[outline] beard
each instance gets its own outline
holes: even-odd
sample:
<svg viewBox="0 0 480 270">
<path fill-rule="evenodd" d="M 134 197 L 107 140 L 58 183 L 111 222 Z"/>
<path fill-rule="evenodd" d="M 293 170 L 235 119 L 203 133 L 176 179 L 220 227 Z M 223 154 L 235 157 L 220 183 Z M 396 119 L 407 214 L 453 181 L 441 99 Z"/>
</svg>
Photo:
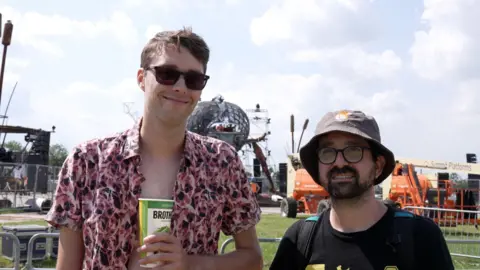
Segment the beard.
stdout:
<svg viewBox="0 0 480 270">
<path fill-rule="evenodd" d="M 346 166 L 341 168 L 336 167 L 331 170 L 330 171 L 327 176 L 327 180 L 328 180 L 326 189 L 333 200 L 350 199 L 356 198 L 360 197 L 366 192 L 374 185 L 375 170 L 374 167 L 370 173 L 369 171 L 368 178 L 370 179 L 361 179 L 358 171 L 351 167 Z M 335 182 L 334 178 L 340 175 L 347 175 L 352 178 L 351 181 L 341 182 Z"/>
</svg>

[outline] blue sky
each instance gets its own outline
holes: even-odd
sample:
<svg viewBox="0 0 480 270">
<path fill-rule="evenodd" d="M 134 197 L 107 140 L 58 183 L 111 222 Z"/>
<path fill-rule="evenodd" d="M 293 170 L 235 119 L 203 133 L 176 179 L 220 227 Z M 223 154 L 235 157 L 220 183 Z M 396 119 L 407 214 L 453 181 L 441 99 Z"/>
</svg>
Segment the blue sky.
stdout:
<svg viewBox="0 0 480 270">
<path fill-rule="evenodd" d="M 133 120 L 124 113 L 123 102 L 134 102 L 133 109 L 141 112 L 143 95 L 134 82 L 143 45 L 156 31 L 190 26 L 207 40 L 212 51 L 208 74 L 212 77 L 203 95 L 205 101 L 219 94 L 245 108 L 253 108 L 257 103 L 268 110 L 272 121 L 269 145 L 275 163 L 285 161 L 285 149 L 289 141 L 289 115 L 294 113 L 299 131 L 305 118 L 311 121 L 303 142 L 311 136 L 317 122 L 327 111 L 347 108 L 363 110 L 375 116 L 380 124 L 383 141 L 400 157 L 454 161 L 465 161 L 465 152 L 480 153 L 480 110 L 479 33 L 473 25 L 480 14 L 480 2 L 472 0 L 450 1 L 446 0 L 404 1 L 382 0 L 306 0 L 302 1 L 284 0 L 210 0 L 200 1 L 134 0 L 65 2 L 56 0 L 32 1 L 0 0 L 0 12 L 14 23 L 14 33 L 9 51 L 1 107 L 3 112 L 14 83 L 19 82 L 9 112 L 9 124 L 29 126 L 47 129 L 53 125 L 58 128 L 52 139 L 53 143 L 64 143 L 69 149 L 81 141 L 119 131 L 130 126 Z"/>
</svg>

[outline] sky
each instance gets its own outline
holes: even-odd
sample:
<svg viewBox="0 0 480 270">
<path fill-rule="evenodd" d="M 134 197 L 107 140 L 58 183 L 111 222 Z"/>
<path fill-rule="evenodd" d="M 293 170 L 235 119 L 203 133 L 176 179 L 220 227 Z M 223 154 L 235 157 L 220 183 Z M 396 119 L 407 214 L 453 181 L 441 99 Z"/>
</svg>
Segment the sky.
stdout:
<svg viewBox="0 0 480 270">
<path fill-rule="evenodd" d="M 295 117 L 297 142 L 305 119 L 309 118 L 309 125 L 303 137 L 302 145 L 312 136 L 317 123 L 327 111 L 346 109 L 361 110 L 375 117 L 381 129 L 382 141 L 397 157 L 465 162 L 465 153 L 480 153 L 480 51 L 480 30 L 474 30 L 480 15 L 480 0 L 301 0 L 201 0 L 111 0 L 82 2 L 51 0 L 0 0 L 0 9 L 4 23 L 8 18 L 14 25 L 12 44 L 9 48 L 0 109 L 3 113 L 14 84 L 18 82 L 8 113 L 8 124 L 47 129 L 56 126 L 51 143 L 62 143 L 69 149 L 82 141 L 119 132 L 133 125 L 133 119 L 125 112 L 125 104 L 129 104 L 130 110 L 140 117 L 143 106 L 143 93 L 135 83 L 142 47 L 156 32 L 190 26 L 206 40 L 212 50 L 208 71 L 211 78 L 203 92 L 202 100 L 209 100 L 218 95 L 246 109 L 254 108 L 256 104 L 267 110 L 271 121 L 268 144 L 272 163 L 285 162 L 287 153 L 291 153 L 289 120 L 292 113 Z M 265 125 L 257 123 L 252 129 L 257 132 L 267 129 Z M 6 138 L 22 140 L 23 137 L 10 136 Z"/>
</svg>

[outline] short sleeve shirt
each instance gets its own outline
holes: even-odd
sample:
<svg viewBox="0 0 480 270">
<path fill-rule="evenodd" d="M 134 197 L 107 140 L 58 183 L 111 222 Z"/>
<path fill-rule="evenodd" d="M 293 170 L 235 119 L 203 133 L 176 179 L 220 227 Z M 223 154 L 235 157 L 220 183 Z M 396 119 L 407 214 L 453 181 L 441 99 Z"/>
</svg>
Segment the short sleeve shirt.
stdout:
<svg viewBox="0 0 480 270">
<path fill-rule="evenodd" d="M 82 230 L 85 249 L 83 269 L 127 269 L 128 260 L 133 250 L 133 243 L 137 238 L 137 225 L 138 202 L 141 192 L 141 185 L 145 179 L 139 171 L 140 162 L 139 147 L 139 132 L 141 121 L 132 128 L 112 136 L 87 141 L 76 146 L 66 159 L 60 172 L 53 204 L 45 220 L 56 227 L 65 226 L 73 230 Z M 251 189 L 241 160 L 234 148 L 225 142 L 186 131 L 183 157 L 174 190 L 174 205 L 172 215 L 171 231 L 181 242 L 185 251 L 189 254 L 206 254 L 210 255 L 218 253 L 218 239 L 221 231 L 228 235 L 237 234 L 250 228 L 259 222 L 261 210 Z"/>
</svg>

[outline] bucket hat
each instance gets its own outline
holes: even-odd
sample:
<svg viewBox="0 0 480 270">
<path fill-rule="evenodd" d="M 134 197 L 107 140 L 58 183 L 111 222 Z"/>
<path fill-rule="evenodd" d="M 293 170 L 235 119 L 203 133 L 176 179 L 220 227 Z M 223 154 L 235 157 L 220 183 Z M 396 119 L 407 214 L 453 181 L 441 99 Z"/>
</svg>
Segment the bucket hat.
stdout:
<svg viewBox="0 0 480 270">
<path fill-rule="evenodd" d="M 357 110 L 342 110 L 340 111 L 328 112 L 317 124 L 314 136 L 310 139 L 308 143 L 301 147 L 299 154 L 301 163 L 316 183 L 320 184 L 318 169 L 318 159 L 317 155 L 318 145 L 318 138 L 331 132 L 336 131 L 344 132 L 362 137 L 375 146 L 378 154 L 384 156 L 386 162 L 382 172 L 375 180 L 375 186 L 384 181 L 393 171 L 395 167 L 395 157 L 391 150 L 382 144 L 379 127 L 374 117 Z"/>
</svg>

